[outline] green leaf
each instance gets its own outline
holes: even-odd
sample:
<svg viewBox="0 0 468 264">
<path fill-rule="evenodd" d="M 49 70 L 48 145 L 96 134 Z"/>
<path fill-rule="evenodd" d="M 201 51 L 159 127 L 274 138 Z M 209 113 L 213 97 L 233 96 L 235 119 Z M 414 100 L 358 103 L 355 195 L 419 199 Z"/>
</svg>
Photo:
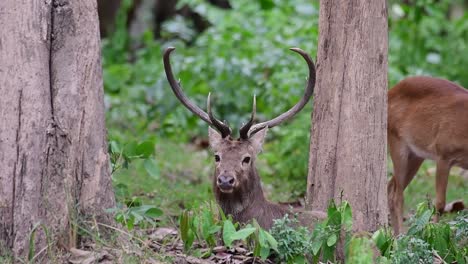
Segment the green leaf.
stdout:
<svg viewBox="0 0 468 264">
<path fill-rule="evenodd" d="M 351 207 L 348 202 L 343 202 L 342 207 L 342 221 L 344 225 L 346 231 L 351 231 L 353 222 L 352 215 L 352 211 Z"/>
<path fill-rule="evenodd" d="M 260 249 L 260 253 L 259 255 L 262 260 L 266 260 L 270 254 L 270 248 L 268 247 L 262 247 L 261 245 Z"/>
<path fill-rule="evenodd" d="M 129 142 L 128 142 L 125 146 L 123 153 L 124 156 L 128 162 L 130 161 L 137 156 L 138 156 L 137 151 L 137 143 L 133 141 Z"/>
<path fill-rule="evenodd" d="M 433 214 L 433 211 L 431 210 L 427 210 L 423 212 L 421 216 L 416 219 L 414 223 L 410 228 L 408 231 L 408 235 L 414 235 L 419 232 L 423 230 L 424 226 L 429 223 Z"/>
<path fill-rule="evenodd" d="M 232 236 L 236 231 L 234 226 L 232 222 L 230 220 L 226 220 L 224 221 L 223 230 L 223 241 L 226 247 L 231 247 L 233 241 Z"/>
<path fill-rule="evenodd" d="M 311 249 L 314 256 L 318 255 L 319 252 L 321 248 L 323 243 L 322 241 L 317 239 L 312 242 Z"/>
<path fill-rule="evenodd" d="M 388 229 L 378 229 L 372 236 L 372 238 L 376 246 L 380 251 L 381 255 L 386 257 L 390 257 L 390 252 L 391 246 L 393 242 L 393 237 L 390 230 Z"/>
<path fill-rule="evenodd" d="M 264 236 L 266 240 L 267 242 L 268 240 L 269 245 L 273 250 L 278 251 L 278 243 L 274 237 L 268 232 L 262 229 L 260 229 L 259 232 L 259 237 L 261 234 L 262 238 Z"/>
<path fill-rule="evenodd" d="M 154 152 L 154 142 L 152 141 L 144 141 L 137 145 L 136 149 L 135 149 L 137 156 L 141 157 L 142 158 L 147 158 L 153 154 Z"/>
<path fill-rule="evenodd" d="M 156 163 L 153 159 L 149 158 L 151 159 L 146 159 L 144 162 L 144 167 L 145 169 L 152 178 L 157 180 L 158 179 L 160 178 L 160 172 L 158 167 Z"/>
<path fill-rule="evenodd" d="M 231 235 L 230 239 L 233 241 L 238 240 L 244 240 L 248 237 L 253 233 L 255 232 L 256 228 L 251 227 L 249 228 L 245 228 L 238 231 Z"/>
<path fill-rule="evenodd" d="M 109 144 L 110 149 L 111 153 L 120 153 L 121 151 L 121 149 L 118 143 L 119 142 L 114 141 L 110 141 Z"/>
<path fill-rule="evenodd" d="M 193 218 L 188 211 L 184 211 L 181 216 L 179 226 L 180 224 L 180 230 L 181 238 L 184 243 L 184 250 L 186 251 L 192 246 L 195 236 L 192 230 L 191 230 Z"/>
<path fill-rule="evenodd" d="M 153 207 L 149 209 L 143 214 L 146 216 L 154 218 L 159 217 L 163 215 L 163 211 L 161 209 L 154 207 Z"/>
<path fill-rule="evenodd" d="M 327 246 L 329 246 L 330 247 L 335 245 L 337 241 L 337 236 L 336 234 L 332 234 L 332 235 L 328 237 L 327 242 Z"/>
</svg>

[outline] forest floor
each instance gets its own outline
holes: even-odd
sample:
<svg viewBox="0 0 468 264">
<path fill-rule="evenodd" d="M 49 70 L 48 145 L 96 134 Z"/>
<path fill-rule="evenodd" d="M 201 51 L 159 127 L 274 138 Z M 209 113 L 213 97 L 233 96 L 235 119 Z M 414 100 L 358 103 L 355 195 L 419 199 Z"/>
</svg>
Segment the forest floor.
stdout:
<svg viewBox="0 0 468 264">
<path fill-rule="evenodd" d="M 137 262 L 142 259 L 141 255 L 147 255 L 148 263 L 192 263 L 251 263 L 254 259 L 256 263 L 261 263 L 241 244 L 230 249 L 223 247 L 214 248 L 209 258 L 201 258 L 208 251 L 196 243 L 189 257 L 183 250 L 183 244 L 178 234 L 178 218 L 184 209 L 196 209 L 214 199 L 211 189 L 212 159 L 209 150 L 193 144 L 180 144 L 172 142 L 164 142 L 157 145 L 156 156 L 156 161 L 160 169 L 160 175 L 156 177 L 149 176 L 143 169 L 144 165 L 138 161 L 132 164 L 132 169 L 120 171 L 113 176 L 115 186 L 124 186 L 126 196 L 138 197 L 146 204 L 150 204 L 164 211 L 156 228 L 141 229 L 137 232 L 142 232 L 147 250 L 139 250 Z M 414 213 L 418 203 L 435 200 L 435 164 L 427 160 L 405 192 L 405 218 L 410 218 Z M 267 197 L 271 200 L 277 202 L 302 202 L 305 190 L 293 189 L 298 184 L 285 184 L 274 178 L 262 178 L 263 184 Z M 460 168 L 452 168 L 447 193 L 447 203 L 456 200 L 468 201 L 467 175 L 461 175 Z M 259 167 L 267 166 L 259 155 Z M 125 261 L 132 264 L 131 253 Z M 448 220 L 455 215 L 450 214 L 443 217 Z M 389 160 L 389 176 L 392 172 L 392 166 Z M 306 175 L 304 175 L 304 182 L 302 186 L 306 186 Z"/>
</svg>

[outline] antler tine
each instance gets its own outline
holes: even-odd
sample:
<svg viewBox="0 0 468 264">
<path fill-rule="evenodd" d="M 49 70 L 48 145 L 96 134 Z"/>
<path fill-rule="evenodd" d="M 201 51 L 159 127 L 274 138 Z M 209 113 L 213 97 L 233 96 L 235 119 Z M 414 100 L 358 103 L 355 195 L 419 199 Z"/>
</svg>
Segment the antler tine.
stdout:
<svg viewBox="0 0 468 264">
<path fill-rule="evenodd" d="M 210 125 L 216 128 L 222 134 L 223 138 L 231 134 L 231 129 L 223 123 L 218 120 L 213 116 L 211 112 L 210 102 L 210 95 L 208 95 L 208 114 L 191 101 L 183 92 L 179 82 L 174 77 L 170 61 L 170 54 L 176 49 L 173 47 L 168 47 L 164 52 L 163 57 L 164 67 L 166 75 L 171 88 L 175 95 L 184 106 L 194 114 L 199 117 Z"/>
<path fill-rule="evenodd" d="M 308 54 L 304 51 L 298 48 L 291 48 L 289 49 L 301 55 L 308 64 L 309 72 L 308 80 L 306 88 L 302 97 L 299 102 L 287 111 L 276 117 L 268 121 L 263 122 L 252 126 L 248 134 L 249 137 L 259 131 L 265 127 L 272 127 L 276 126 L 285 121 L 291 118 L 303 109 L 304 106 L 306 105 L 313 93 L 315 84 L 316 77 L 315 66 L 312 60 Z"/>
<path fill-rule="evenodd" d="M 165 73 L 172 90 L 181 103 L 189 110 L 194 114 L 199 117 L 206 122 L 211 125 L 212 124 L 207 113 L 200 108 L 191 101 L 183 92 L 179 82 L 174 77 L 170 61 L 170 54 L 176 49 L 173 47 L 168 47 L 164 52 L 163 58 L 164 64 Z"/>
<path fill-rule="evenodd" d="M 212 126 L 214 126 L 221 134 L 222 138 L 224 138 L 230 135 L 231 135 L 232 131 L 231 128 L 222 122 L 215 118 L 212 112 L 211 107 L 211 93 L 208 94 L 207 103 L 207 109 L 209 118 Z"/>
<path fill-rule="evenodd" d="M 248 139 L 249 137 L 249 131 L 254 122 L 255 117 L 256 113 L 256 97 L 254 94 L 253 100 L 253 104 L 251 116 L 250 120 L 240 128 L 239 132 L 241 140 L 242 139 Z"/>
</svg>

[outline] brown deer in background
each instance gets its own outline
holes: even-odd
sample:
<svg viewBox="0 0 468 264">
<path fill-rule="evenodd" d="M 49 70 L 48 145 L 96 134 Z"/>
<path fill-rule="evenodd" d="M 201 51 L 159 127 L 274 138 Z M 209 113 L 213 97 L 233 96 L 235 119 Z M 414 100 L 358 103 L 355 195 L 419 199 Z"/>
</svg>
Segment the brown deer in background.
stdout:
<svg viewBox="0 0 468 264">
<path fill-rule="evenodd" d="M 426 159 L 434 160 L 437 164 L 436 173 L 436 199 L 435 206 L 439 214 L 444 212 L 447 185 L 450 168 L 455 165 L 468 170 L 468 91 L 457 85 L 446 80 L 429 77 L 410 77 L 400 82 L 388 92 L 388 141 L 391 157 L 394 167 L 394 174 L 388 184 L 388 201 L 392 224 L 395 234 L 402 233 L 403 213 L 403 191 L 412 180 L 422 163 Z M 465 206 L 461 201 L 458 205 L 461 209 Z"/>
<path fill-rule="evenodd" d="M 189 100 L 174 77 L 170 63 L 170 54 L 175 48 L 169 47 L 164 53 L 164 65 L 167 78 L 175 95 L 186 108 L 210 125 L 209 130 L 209 138 L 210 146 L 214 153 L 215 164 L 215 171 L 213 179 L 213 188 L 216 200 L 226 215 L 231 214 L 234 220 L 244 223 L 254 219 L 264 228 L 270 229 L 274 219 L 282 218 L 290 209 L 268 201 L 264 196 L 260 179 L 255 166 L 256 157 L 261 150 L 264 139 L 268 129 L 277 125 L 291 118 L 296 114 L 301 111 L 312 95 L 315 83 L 315 67 L 309 55 L 298 48 L 292 48 L 291 50 L 301 55 L 307 63 L 309 68 L 308 82 L 303 96 L 296 105 L 284 113 L 271 120 L 254 125 L 256 110 L 255 96 L 253 102 L 253 108 L 250 120 L 239 129 L 240 138 L 236 139 L 232 138 L 232 130 L 228 125 L 214 117 L 211 108 L 210 95 L 208 95 L 207 106 L 207 113 Z M 323 218 L 325 214 L 320 212 L 308 212 L 309 222 L 315 218 Z"/>
</svg>

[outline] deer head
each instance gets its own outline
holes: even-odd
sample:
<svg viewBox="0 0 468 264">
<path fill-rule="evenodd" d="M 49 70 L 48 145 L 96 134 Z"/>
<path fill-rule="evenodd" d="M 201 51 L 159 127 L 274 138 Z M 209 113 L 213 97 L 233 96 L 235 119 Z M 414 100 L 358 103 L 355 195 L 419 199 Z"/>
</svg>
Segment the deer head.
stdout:
<svg viewBox="0 0 468 264">
<path fill-rule="evenodd" d="M 309 70 L 309 75 L 307 85 L 303 95 L 299 102 L 287 111 L 268 121 L 260 123 L 254 125 L 256 110 L 256 100 L 254 95 L 253 104 L 253 109 L 251 115 L 250 120 L 239 129 L 239 133 L 240 137 L 235 140 L 232 136 L 232 130 L 226 123 L 219 120 L 212 114 L 210 94 L 208 94 L 207 105 L 207 113 L 194 104 L 183 92 L 180 85 L 173 75 L 170 60 L 170 54 L 175 48 L 169 46 L 164 53 L 164 65 L 167 78 L 175 95 L 186 108 L 209 124 L 209 136 L 210 146 L 214 153 L 215 167 L 215 174 L 213 179 L 213 183 L 218 202 L 227 201 L 229 205 L 222 206 L 226 213 L 234 213 L 245 208 L 255 200 L 257 201 L 264 199 L 259 178 L 255 168 L 255 162 L 257 154 L 261 151 L 263 142 L 267 132 L 268 128 L 274 127 L 291 118 L 296 114 L 301 111 L 312 95 L 315 83 L 315 67 L 309 55 L 300 49 L 296 48 L 291 48 L 291 50 L 301 55 L 307 63 Z"/>
</svg>

